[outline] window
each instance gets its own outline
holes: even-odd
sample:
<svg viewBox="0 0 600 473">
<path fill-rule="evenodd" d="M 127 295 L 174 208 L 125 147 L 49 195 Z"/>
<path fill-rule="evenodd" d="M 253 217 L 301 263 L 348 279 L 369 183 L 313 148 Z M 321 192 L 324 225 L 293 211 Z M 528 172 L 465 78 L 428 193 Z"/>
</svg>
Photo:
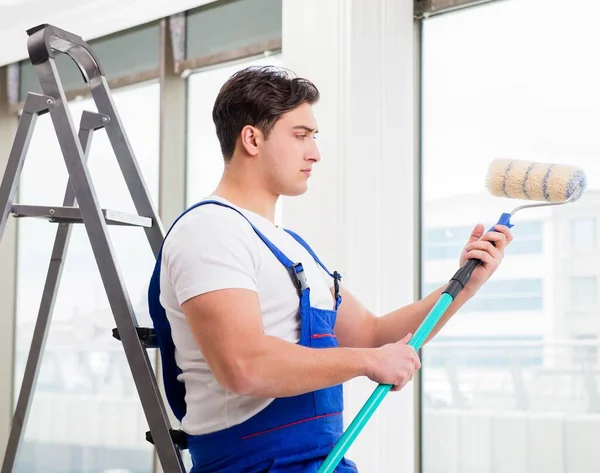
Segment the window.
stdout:
<svg viewBox="0 0 600 473">
<path fill-rule="evenodd" d="M 74 224 L 36 387 L 15 471 L 33 473 L 87 473 L 106 472 L 151 473 L 153 463 L 153 446 L 145 440 L 147 424 L 121 344 L 111 336 L 115 324 L 85 229 Z M 56 229 L 55 224 L 33 219 L 19 219 L 17 293 L 17 332 L 15 366 L 15 403 L 18 396 L 42 293 Z M 150 83 L 113 92 L 113 98 L 154 201 L 158 199 L 159 115 L 159 84 Z M 50 118 L 47 113 L 38 119 L 24 167 L 17 201 L 24 204 L 53 205 L 62 203 L 67 181 L 67 173 Z M 142 229 L 110 226 L 110 232 L 120 267 L 140 324 L 148 324 L 146 290 L 155 261 Z M 110 144 L 103 129 L 94 133 L 89 160 L 90 172 L 102 207 L 130 213 L 136 213 Z M 70 107 L 74 123 L 78 126 L 82 109 L 96 111 L 92 100 L 71 102 Z"/>
<path fill-rule="evenodd" d="M 224 167 L 224 163 L 212 118 L 212 110 L 217 95 L 220 88 L 234 72 L 251 65 L 266 65 L 281 66 L 281 55 L 265 56 L 238 62 L 228 63 L 215 68 L 210 68 L 196 72 L 189 77 L 189 98 L 187 178 L 187 201 L 190 205 L 210 195 L 215 189 L 219 182 Z M 278 211 L 278 220 L 282 212 L 279 206 Z"/>
<path fill-rule="evenodd" d="M 596 217 L 587 217 L 585 218 L 572 219 L 571 224 L 571 244 L 573 249 L 578 250 L 589 250 L 596 247 Z"/>
<path fill-rule="evenodd" d="M 598 282 L 596 276 L 578 276 L 571 278 L 571 306 L 578 308 L 595 308 L 598 304 Z"/>
<path fill-rule="evenodd" d="M 599 361 L 598 356 L 600 345 L 600 341 L 597 335 L 585 334 L 587 335 L 577 335 L 574 337 L 576 341 L 573 353 L 574 363 L 577 365 L 582 366 L 588 369 L 594 369 Z"/>
<path fill-rule="evenodd" d="M 471 226 L 465 226 L 463 227 L 435 228 L 430 228 L 425 230 L 423 245 L 423 256 L 425 260 L 448 259 L 454 259 L 458 258 L 469 237 L 473 227 Z M 530 222 L 520 222 L 511 229 L 515 239 L 507 250 L 507 254 L 512 255 L 533 254 L 542 252 L 542 222 L 536 221 Z"/>
<path fill-rule="evenodd" d="M 434 366 L 467 367 L 479 366 L 483 367 L 496 366 L 510 367 L 511 362 L 517 361 L 518 365 L 541 365 L 543 361 L 543 347 L 542 338 L 537 336 L 531 337 L 501 337 L 483 336 L 479 337 L 439 336 L 431 349 L 427 349 L 424 353 L 425 357 L 422 361 L 430 368 Z"/>
<path fill-rule="evenodd" d="M 540 279 L 524 279 L 498 280 L 490 279 L 478 292 L 478 293 L 461 308 L 461 313 L 470 312 L 495 312 L 518 311 L 541 311 L 543 308 L 543 281 Z M 444 285 L 444 282 L 424 284 L 424 293 L 427 294 Z"/>
<path fill-rule="evenodd" d="M 187 49 L 186 54 L 187 58 L 205 57 L 221 54 L 228 54 L 232 51 L 280 42 L 282 34 L 282 0 L 235 0 L 224 2 L 215 2 L 204 5 L 187 14 Z"/>
<path fill-rule="evenodd" d="M 539 0 L 496 1 L 423 19 L 421 70 L 421 110 L 422 254 L 421 281 L 424 291 L 443 284 L 453 275 L 442 271 L 452 265 L 429 260 L 452 258 L 456 263 L 468 232 L 479 221 L 497 219 L 499 207 L 507 212 L 525 202 L 491 196 L 484 187 L 488 163 L 499 157 L 573 165 L 585 168 L 589 183 L 582 201 L 563 207 L 525 209 L 514 216 L 514 238 L 496 275 L 441 330 L 422 351 L 421 391 L 422 473 L 513 471 L 547 471 L 551 464 L 558 473 L 573 471 L 600 471 L 600 462 L 588 429 L 599 429 L 598 411 L 597 340 L 588 339 L 600 333 L 600 316 L 577 320 L 568 317 L 578 307 L 598 307 L 597 279 L 573 275 L 595 275 L 600 251 L 597 244 L 597 217 L 593 206 L 600 192 L 600 141 L 595 118 L 600 107 L 600 67 L 594 62 L 600 31 L 596 26 L 600 3 L 585 1 L 585 10 L 564 8 L 564 3 Z M 566 431 L 582 447 L 576 452 L 562 442 Z M 549 428 L 558 434 L 528 442 L 532 431 L 546 432 Z M 581 421 L 567 425 L 557 419 L 565 416 Z M 581 249 L 586 250 L 586 258 L 574 258 Z M 565 226 L 564 214 L 574 219 Z M 532 311 L 531 316 L 522 316 L 521 311 Z"/>
<path fill-rule="evenodd" d="M 468 227 L 457 227 L 459 228 L 436 229 L 426 229 L 424 245 L 423 243 L 424 258 L 428 260 L 439 259 L 458 258 L 469 236 L 472 229 Z"/>
</svg>

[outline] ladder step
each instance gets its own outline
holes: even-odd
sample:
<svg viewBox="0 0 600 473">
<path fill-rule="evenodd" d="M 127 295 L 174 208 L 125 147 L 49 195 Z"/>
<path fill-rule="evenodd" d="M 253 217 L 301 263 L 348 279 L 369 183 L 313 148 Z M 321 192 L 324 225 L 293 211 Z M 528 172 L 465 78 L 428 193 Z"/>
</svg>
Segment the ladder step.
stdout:
<svg viewBox="0 0 600 473">
<path fill-rule="evenodd" d="M 50 206 L 16 205 L 12 205 L 11 212 L 15 218 L 29 217 L 46 219 L 54 223 L 66 223 L 70 224 L 77 223 L 84 223 L 81 214 L 80 209 L 76 207 Z M 152 227 L 152 219 L 147 217 L 125 213 L 108 209 L 100 209 L 103 215 L 107 224 L 112 225 L 144 227 Z"/>
<path fill-rule="evenodd" d="M 138 337 L 142 343 L 146 348 L 158 348 L 158 344 L 154 328 L 142 327 L 135 327 L 138 334 Z M 112 336 L 118 340 L 122 340 L 121 339 L 119 332 L 117 328 L 112 329 Z"/>
</svg>

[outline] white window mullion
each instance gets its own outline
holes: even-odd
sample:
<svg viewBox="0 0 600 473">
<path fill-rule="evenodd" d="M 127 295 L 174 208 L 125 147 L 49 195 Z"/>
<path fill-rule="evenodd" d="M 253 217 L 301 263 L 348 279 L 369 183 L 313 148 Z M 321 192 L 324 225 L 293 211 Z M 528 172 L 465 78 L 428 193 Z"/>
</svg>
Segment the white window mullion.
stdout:
<svg viewBox="0 0 600 473">
<path fill-rule="evenodd" d="M 363 0 L 283 2 L 283 64 L 294 72 L 314 81 L 323 95 L 315 110 L 320 132 L 319 142 L 322 160 L 316 167 L 305 196 L 285 200 L 282 223 L 298 230 L 333 269 L 338 269 L 343 275 L 342 283 L 375 313 L 382 314 L 414 301 L 415 268 L 418 257 L 414 234 L 417 207 L 415 203 L 414 33 L 412 0 L 370 2 Z M 360 472 L 379 473 L 414 471 L 414 412 L 413 384 L 398 393 L 390 393 L 351 447 L 348 457 L 357 462 Z M 346 425 L 351 421 L 377 386 L 362 378 L 346 384 Z"/>
</svg>

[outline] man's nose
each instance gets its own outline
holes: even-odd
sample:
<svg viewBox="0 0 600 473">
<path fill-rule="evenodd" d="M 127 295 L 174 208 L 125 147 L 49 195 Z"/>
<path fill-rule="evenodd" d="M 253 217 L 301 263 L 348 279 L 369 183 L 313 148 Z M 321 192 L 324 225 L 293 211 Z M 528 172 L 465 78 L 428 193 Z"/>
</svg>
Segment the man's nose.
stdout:
<svg viewBox="0 0 600 473">
<path fill-rule="evenodd" d="M 320 162 L 321 158 L 320 152 L 316 144 L 312 144 L 314 145 L 307 151 L 306 158 L 307 160 L 315 162 Z"/>
</svg>

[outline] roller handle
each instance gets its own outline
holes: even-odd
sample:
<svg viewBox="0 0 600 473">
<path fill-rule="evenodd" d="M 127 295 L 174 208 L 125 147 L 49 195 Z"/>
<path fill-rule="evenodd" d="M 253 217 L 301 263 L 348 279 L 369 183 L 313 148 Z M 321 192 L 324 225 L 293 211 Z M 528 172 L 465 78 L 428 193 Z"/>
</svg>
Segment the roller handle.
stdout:
<svg viewBox="0 0 600 473">
<path fill-rule="evenodd" d="M 78 65 L 86 81 L 96 76 L 105 75 L 99 61 L 92 50 L 89 44 L 79 36 L 48 24 L 41 24 L 27 30 L 28 37 L 27 46 L 31 62 L 34 66 L 45 62 L 54 57 L 54 50 L 68 54 Z"/>
<path fill-rule="evenodd" d="M 477 259 L 471 259 L 466 262 L 455 274 L 449 282 L 442 295 L 418 328 L 408 344 L 418 351 L 456 296 L 466 285 L 470 278 L 473 271 L 481 261 Z M 321 466 L 317 473 L 332 473 L 345 454 L 392 387 L 391 385 L 379 384 L 334 447 Z M 497 223 L 488 231 L 492 231 L 496 225 L 506 225 L 509 229 L 513 226 L 510 222 L 511 214 L 503 213 Z"/>
</svg>

